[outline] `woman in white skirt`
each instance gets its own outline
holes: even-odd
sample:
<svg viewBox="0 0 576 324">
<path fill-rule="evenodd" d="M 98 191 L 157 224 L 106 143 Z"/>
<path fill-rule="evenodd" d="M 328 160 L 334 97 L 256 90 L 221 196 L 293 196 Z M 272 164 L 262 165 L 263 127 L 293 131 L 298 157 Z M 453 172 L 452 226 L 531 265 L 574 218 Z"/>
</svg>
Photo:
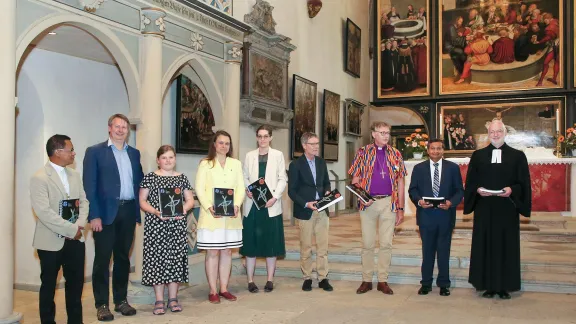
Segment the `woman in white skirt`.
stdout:
<svg viewBox="0 0 576 324">
<path fill-rule="evenodd" d="M 220 297 L 230 301 L 238 299 L 228 291 L 228 284 L 231 271 L 231 249 L 242 247 L 242 220 L 240 216 L 240 206 L 245 197 L 245 192 L 241 162 L 232 158 L 233 150 L 231 136 L 223 130 L 219 130 L 215 134 L 209 149 L 208 156 L 201 161 L 196 176 L 196 194 L 201 206 L 198 225 L 198 248 L 206 250 L 205 266 L 207 278 L 210 288 L 209 299 L 210 303 L 220 303 Z M 234 189 L 234 216 L 228 217 L 222 217 L 214 215 L 214 188 Z M 217 284 L 219 278 L 220 292 L 217 291 Z"/>
</svg>

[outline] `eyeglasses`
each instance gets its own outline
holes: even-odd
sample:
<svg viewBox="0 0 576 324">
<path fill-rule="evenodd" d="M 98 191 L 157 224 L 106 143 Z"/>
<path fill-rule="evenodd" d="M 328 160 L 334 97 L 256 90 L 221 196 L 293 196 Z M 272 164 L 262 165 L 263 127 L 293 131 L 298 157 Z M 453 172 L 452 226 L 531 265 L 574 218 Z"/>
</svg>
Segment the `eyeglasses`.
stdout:
<svg viewBox="0 0 576 324">
<path fill-rule="evenodd" d="M 69 149 L 71 150 L 63 149 L 57 149 L 57 151 L 61 151 L 70 152 L 70 153 L 75 152 L 74 148 Z"/>
<path fill-rule="evenodd" d="M 499 129 L 497 130 L 493 130 L 488 133 L 490 134 L 503 134 L 504 132 L 504 130 L 503 129 Z"/>
<path fill-rule="evenodd" d="M 257 138 L 260 139 L 267 139 L 271 137 L 269 135 L 265 135 L 261 136 L 262 135 L 257 135 Z"/>
<path fill-rule="evenodd" d="M 379 134 L 382 136 L 390 135 L 390 132 L 388 131 L 374 131 L 376 130 L 372 131 Z"/>
<path fill-rule="evenodd" d="M 309 143 L 305 143 L 312 146 L 318 146 L 319 144 L 319 142 L 315 142 L 313 143 L 307 142 Z"/>
</svg>

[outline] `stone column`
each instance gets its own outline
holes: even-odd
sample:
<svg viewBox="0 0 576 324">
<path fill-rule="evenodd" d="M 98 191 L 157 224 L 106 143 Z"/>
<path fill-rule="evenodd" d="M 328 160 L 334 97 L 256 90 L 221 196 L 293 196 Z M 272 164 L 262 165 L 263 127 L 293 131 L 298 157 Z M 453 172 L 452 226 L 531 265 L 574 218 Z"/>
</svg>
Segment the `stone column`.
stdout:
<svg viewBox="0 0 576 324">
<path fill-rule="evenodd" d="M 162 77 L 162 43 L 165 29 L 164 20 L 166 14 L 163 10 L 155 8 L 142 8 L 141 13 L 141 28 L 143 36 L 140 40 L 141 57 L 140 74 L 141 85 L 140 92 L 140 116 L 134 116 L 139 118 L 141 123 L 137 125 L 136 138 L 136 147 L 141 151 L 141 161 L 144 175 L 156 169 L 156 152 L 161 145 L 162 95 L 161 83 Z M 142 275 L 144 214 L 142 217 L 142 225 L 137 227 L 134 244 L 135 262 L 135 273 L 132 277 L 132 284 L 129 290 L 130 303 L 150 303 L 154 301 L 154 294 L 151 288 L 143 287 L 139 285 Z"/>
<path fill-rule="evenodd" d="M 238 42 L 227 42 L 225 48 L 225 57 L 226 67 L 225 71 L 226 75 L 225 104 L 223 111 L 224 120 L 222 124 L 224 129 L 231 135 L 234 151 L 233 157 L 239 158 L 240 116 L 240 84 L 241 80 L 240 71 L 240 66 L 242 59 L 242 44 Z"/>
<path fill-rule="evenodd" d="M 22 315 L 14 312 L 13 288 L 14 282 L 14 251 L 15 247 L 14 224 L 14 176 L 15 120 L 15 86 L 16 56 L 16 0 L 5 0 L 0 11 L 0 70 L 2 74 L 0 78 L 0 117 L 1 124 L 0 131 L 0 138 L 2 138 L 0 161 L 0 166 L 6 180 L 0 183 L 0 202 L 4 208 L 0 218 L 0 244 L 2 248 L 0 254 L 0 312 L 0 323 L 19 323 Z"/>
</svg>

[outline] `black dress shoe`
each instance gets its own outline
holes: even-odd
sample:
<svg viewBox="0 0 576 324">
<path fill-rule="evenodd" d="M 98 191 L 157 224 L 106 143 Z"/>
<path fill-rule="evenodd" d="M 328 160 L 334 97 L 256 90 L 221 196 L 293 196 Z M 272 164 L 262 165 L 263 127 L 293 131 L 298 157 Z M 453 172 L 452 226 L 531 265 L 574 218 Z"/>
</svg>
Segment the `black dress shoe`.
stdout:
<svg viewBox="0 0 576 324">
<path fill-rule="evenodd" d="M 248 289 L 250 293 L 256 293 L 260 290 L 259 289 L 255 284 L 254 282 L 249 282 L 248 285 Z"/>
<path fill-rule="evenodd" d="M 311 291 L 312 289 L 312 280 L 310 279 L 306 279 L 308 280 L 304 280 L 304 282 L 302 286 L 302 290 L 305 291 Z"/>
<path fill-rule="evenodd" d="M 272 292 L 274 288 L 273 286 L 273 282 L 271 281 L 267 281 L 264 287 L 264 291 L 267 292 Z"/>
<path fill-rule="evenodd" d="M 446 287 L 441 287 L 440 290 L 439 295 L 442 296 L 450 296 L 450 292 L 448 288 Z"/>
<path fill-rule="evenodd" d="M 495 292 L 493 291 L 485 291 L 482 295 L 482 297 L 487 298 L 493 298 L 495 294 Z"/>
<path fill-rule="evenodd" d="M 321 288 L 325 291 L 333 291 L 333 288 L 329 283 L 328 279 L 322 279 L 319 284 L 319 288 Z"/>
<path fill-rule="evenodd" d="M 506 291 L 502 291 L 497 293 L 501 299 L 511 299 L 511 295 L 507 292 Z"/>
<path fill-rule="evenodd" d="M 432 289 L 430 286 L 424 286 L 424 285 L 420 287 L 418 291 L 418 295 L 426 295 L 433 290 Z"/>
</svg>

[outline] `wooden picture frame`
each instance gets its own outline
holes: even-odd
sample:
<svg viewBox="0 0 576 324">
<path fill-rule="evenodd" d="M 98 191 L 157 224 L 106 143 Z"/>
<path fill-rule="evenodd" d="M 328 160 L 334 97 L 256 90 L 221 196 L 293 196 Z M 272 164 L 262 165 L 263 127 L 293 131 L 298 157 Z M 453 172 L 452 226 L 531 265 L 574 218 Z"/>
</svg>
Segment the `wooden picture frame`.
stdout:
<svg viewBox="0 0 576 324">
<path fill-rule="evenodd" d="M 207 154 L 210 143 L 214 134 L 213 129 L 215 123 L 213 113 L 207 98 L 199 87 L 189 78 L 181 73 L 176 79 L 177 86 L 176 109 L 176 143 L 175 148 L 177 153 L 200 154 Z"/>
<path fill-rule="evenodd" d="M 346 22 L 345 33 L 345 55 L 344 70 L 348 73 L 360 79 L 361 65 L 361 30 L 351 19 L 347 18 Z"/>
<path fill-rule="evenodd" d="M 316 125 L 317 95 L 317 84 L 313 82 L 295 74 L 293 75 L 292 98 L 292 103 L 294 114 L 292 121 L 291 150 L 293 159 L 301 156 L 304 152 L 300 140 L 303 133 L 310 132 L 315 133 Z"/>
<path fill-rule="evenodd" d="M 344 105 L 345 127 L 345 131 L 343 132 L 347 135 L 350 135 L 358 137 L 362 137 L 362 132 L 361 128 L 362 122 L 362 113 L 363 115 L 365 105 L 353 99 L 347 98 Z"/>
<path fill-rule="evenodd" d="M 341 104 L 340 95 L 325 89 L 323 95 L 322 118 L 322 123 L 321 127 L 322 131 L 321 138 L 321 146 L 322 156 L 326 161 L 337 162 L 339 154 L 339 132 L 340 108 Z"/>
<path fill-rule="evenodd" d="M 564 88 L 564 55 L 565 51 L 564 20 L 565 0 L 530 1 L 522 5 L 516 1 L 506 1 L 498 5 L 481 4 L 484 2 L 440 0 L 438 8 L 439 31 L 438 40 L 438 58 L 439 63 L 438 82 L 440 95 L 453 95 L 497 92 L 544 91 Z"/>
<path fill-rule="evenodd" d="M 403 99 L 407 97 L 422 97 L 431 95 L 430 71 L 432 70 L 430 55 L 431 55 L 430 36 L 431 25 L 429 15 L 431 11 L 430 0 L 416 0 L 409 2 L 398 0 L 387 1 L 381 0 L 374 0 L 376 7 L 374 11 L 376 41 L 374 49 L 374 100 L 389 99 Z"/>
<path fill-rule="evenodd" d="M 444 140 L 445 156 L 470 156 L 474 150 L 485 147 L 490 144 L 487 131 L 488 123 L 495 119 L 503 120 L 507 130 L 506 143 L 513 147 L 520 149 L 527 147 L 543 147 L 547 149 L 556 149 L 555 137 L 558 131 L 563 134 L 565 127 L 565 97 L 537 97 L 535 98 L 518 98 L 493 100 L 441 102 L 437 104 L 438 120 L 436 132 L 438 137 Z"/>
</svg>

